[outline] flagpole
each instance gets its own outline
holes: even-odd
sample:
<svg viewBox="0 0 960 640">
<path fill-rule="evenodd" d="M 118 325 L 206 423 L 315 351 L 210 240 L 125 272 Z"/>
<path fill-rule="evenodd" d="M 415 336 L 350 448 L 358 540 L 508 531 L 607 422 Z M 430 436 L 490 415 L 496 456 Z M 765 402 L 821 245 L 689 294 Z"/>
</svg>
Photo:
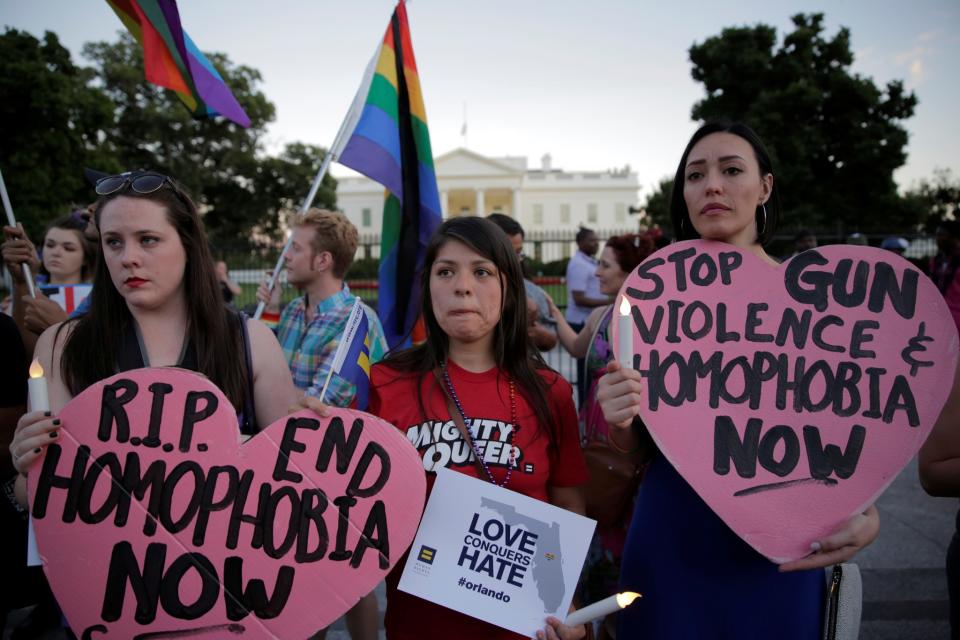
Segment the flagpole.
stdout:
<svg viewBox="0 0 960 640">
<path fill-rule="evenodd" d="M 331 367 L 327 375 L 319 397 L 319 398 L 322 403 L 324 398 L 329 384 L 332 378 L 333 368 Z"/>
<path fill-rule="evenodd" d="M 6 214 L 9 225 L 15 228 L 17 225 L 2 174 L 0 170 L 0 194 Z M 32 275 L 28 263 L 21 263 L 21 267 L 30 297 L 36 298 L 36 294 Z"/>
<path fill-rule="evenodd" d="M 347 134 L 356 124 L 365 101 L 366 95 L 361 95 L 358 91 L 335 137 L 333 144 L 329 147 L 309 192 L 302 204 L 300 210 L 301 214 L 305 213 L 310 207 L 318 191 L 331 162 L 338 157 Z M 292 240 L 292 236 L 289 232 L 287 238 L 269 281 L 269 292 L 273 290 Z M 253 318 L 259 320 L 267 304 L 260 300 Z M 375 67 L 377 56 L 375 56 L 368 65 L 365 76 L 371 75 Z"/>
<path fill-rule="evenodd" d="M 320 168 L 307 195 L 300 208 L 299 213 L 303 214 L 309 209 L 316 195 L 333 159 L 333 146 L 325 155 Z M 290 247 L 292 240 L 292 235 L 288 231 L 286 242 L 276 263 L 270 278 L 268 285 L 271 292 L 276 284 L 287 253 Z M 254 315 L 254 319 L 260 319 L 267 303 L 260 301 Z"/>
</svg>

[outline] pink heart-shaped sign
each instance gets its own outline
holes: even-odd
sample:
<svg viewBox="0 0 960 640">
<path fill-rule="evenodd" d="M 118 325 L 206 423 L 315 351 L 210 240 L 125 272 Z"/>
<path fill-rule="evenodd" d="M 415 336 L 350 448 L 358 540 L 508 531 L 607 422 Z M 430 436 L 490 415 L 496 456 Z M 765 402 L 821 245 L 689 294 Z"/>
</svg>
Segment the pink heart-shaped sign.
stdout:
<svg viewBox="0 0 960 640">
<path fill-rule="evenodd" d="M 39 549 L 50 584 L 73 630 L 82 638 L 147 638 L 204 637 L 304 638 L 331 623 L 376 586 L 412 543 L 424 505 L 425 479 L 419 455 L 393 426 L 367 413 L 333 408 L 326 419 L 306 410 L 278 420 L 241 446 L 234 407 L 211 382 L 195 373 L 174 369 L 141 369 L 117 375 L 88 388 L 61 411 L 62 434 L 30 472 L 28 487 Z"/>
<path fill-rule="evenodd" d="M 904 259 L 884 250 L 850 246 L 827 246 L 802 253 L 776 267 L 752 254 L 723 243 L 687 240 L 654 253 L 629 276 L 620 293 L 630 305 L 629 317 L 615 317 L 613 334 L 618 354 L 620 334 L 631 328 L 635 368 L 644 375 L 645 387 L 640 414 L 663 454 L 691 486 L 734 532 L 765 556 L 778 563 L 807 556 L 812 542 L 835 531 L 847 518 L 871 505 L 923 444 L 947 399 L 958 360 L 958 334 L 951 315 L 935 285 Z"/>
</svg>

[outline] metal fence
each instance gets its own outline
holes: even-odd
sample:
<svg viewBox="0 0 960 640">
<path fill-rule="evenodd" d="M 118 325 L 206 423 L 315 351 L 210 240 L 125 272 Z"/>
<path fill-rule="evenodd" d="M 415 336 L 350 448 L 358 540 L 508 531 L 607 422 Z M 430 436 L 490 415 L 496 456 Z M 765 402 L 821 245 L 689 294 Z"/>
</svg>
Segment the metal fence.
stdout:
<svg viewBox="0 0 960 640">
<path fill-rule="evenodd" d="M 548 292 L 559 307 L 564 310 L 568 301 L 564 277 L 566 262 L 576 251 L 575 231 L 569 230 L 530 231 L 525 237 L 524 251 L 531 269 L 530 277 Z M 231 277 L 243 287 L 243 292 L 238 300 L 238 306 L 254 304 L 256 287 L 263 277 L 263 269 L 270 268 L 273 262 L 272 258 L 260 268 L 231 271 Z M 937 252 L 934 237 L 915 234 L 898 234 L 910 243 L 905 256 L 924 270 L 929 258 Z M 377 300 L 377 278 L 352 278 L 348 271 L 348 284 L 354 292 L 375 308 Z M 379 235 L 365 235 L 360 238 L 357 254 L 358 259 L 375 259 L 379 256 Z M 767 248 L 771 255 L 785 258 L 793 253 L 793 236 L 785 234 L 774 238 Z M 602 246 L 608 237 L 636 231 L 627 229 L 595 230 Z M 820 245 L 841 243 L 846 239 L 827 232 L 817 234 Z M 870 234 L 865 236 L 871 246 L 879 246 L 883 239 L 894 234 Z M 288 301 L 298 294 L 285 286 L 283 300 Z M 237 264 L 250 264 L 248 256 L 237 260 Z"/>
</svg>

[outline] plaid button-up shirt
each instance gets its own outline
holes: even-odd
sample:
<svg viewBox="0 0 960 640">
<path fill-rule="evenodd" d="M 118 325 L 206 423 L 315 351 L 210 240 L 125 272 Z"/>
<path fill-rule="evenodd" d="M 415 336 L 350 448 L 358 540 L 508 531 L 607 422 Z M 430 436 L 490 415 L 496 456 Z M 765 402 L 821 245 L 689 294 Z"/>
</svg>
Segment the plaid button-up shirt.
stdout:
<svg viewBox="0 0 960 640">
<path fill-rule="evenodd" d="M 291 371 L 294 384 L 308 395 L 318 398 L 330 369 L 355 299 L 345 284 L 341 291 L 317 304 L 313 319 L 307 325 L 305 297 L 299 297 L 286 306 L 275 330 Z M 355 385 L 333 373 L 325 398 L 321 398 L 327 404 L 340 407 L 349 406 L 355 394 Z M 375 363 L 383 357 L 386 347 L 383 331 L 376 314 L 364 304 L 363 309 L 367 316 L 370 336 L 370 364 Z"/>
</svg>

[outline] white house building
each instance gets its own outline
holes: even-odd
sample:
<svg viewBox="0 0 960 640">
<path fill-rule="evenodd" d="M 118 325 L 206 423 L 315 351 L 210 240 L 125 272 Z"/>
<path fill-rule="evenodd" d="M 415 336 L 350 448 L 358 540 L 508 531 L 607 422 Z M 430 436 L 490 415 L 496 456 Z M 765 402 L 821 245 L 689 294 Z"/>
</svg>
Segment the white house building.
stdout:
<svg viewBox="0 0 960 640">
<path fill-rule="evenodd" d="M 458 148 L 434 159 L 443 217 L 484 214 L 499 212 L 515 217 L 528 232 L 547 230 L 557 231 L 576 230 L 580 225 L 598 229 L 622 229 L 636 226 L 628 217 L 628 208 L 637 204 L 639 188 L 637 174 L 630 171 L 629 166 L 621 170 L 568 172 L 552 168 L 549 154 L 543 156 L 541 166 L 535 169 L 527 168 L 527 157 L 487 157 L 464 148 Z M 357 227 L 362 235 L 380 233 L 384 196 L 384 188 L 366 177 L 339 178 L 337 190 L 337 205 Z"/>
</svg>

